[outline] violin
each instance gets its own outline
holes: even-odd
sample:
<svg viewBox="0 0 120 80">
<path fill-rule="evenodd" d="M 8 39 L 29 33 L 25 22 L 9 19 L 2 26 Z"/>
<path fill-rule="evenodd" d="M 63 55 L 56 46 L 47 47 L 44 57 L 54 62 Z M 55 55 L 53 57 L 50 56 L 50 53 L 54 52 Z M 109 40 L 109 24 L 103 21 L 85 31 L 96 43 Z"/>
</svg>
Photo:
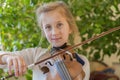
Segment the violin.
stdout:
<svg viewBox="0 0 120 80">
<path fill-rule="evenodd" d="M 41 68 L 41 69 L 46 76 L 47 78 L 45 79 L 50 80 L 83 80 L 83 79 L 85 75 L 85 74 L 82 68 L 82 65 L 76 60 L 75 53 L 73 50 L 69 50 L 71 51 L 67 51 L 62 54 L 59 55 L 51 59 L 49 59 L 42 63 Z M 60 51 L 64 51 L 64 49 L 60 49 L 58 48 L 57 50 L 52 53 L 52 55 L 54 55 L 60 52 Z M 69 45 L 66 49 L 70 47 Z"/>
<path fill-rule="evenodd" d="M 36 65 L 41 64 L 44 66 L 41 66 L 41 69 L 46 76 L 47 78 L 47 80 L 83 80 L 83 79 L 85 76 L 85 74 L 83 70 L 82 71 L 82 67 L 81 64 L 77 62 L 74 56 L 74 52 L 72 50 L 77 47 L 81 45 L 83 45 L 91 41 L 93 41 L 101 37 L 111 33 L 120 29 L 120 25 L 119 27 L 114 28 L 100 34 L 89 39 L 75 45 L 67 47 L 68 48 L 62 49 L 61 49 L 55 52 L 53 55 L 39 61 L 28 66 L 28 68 L 29 68 Z M 1 80 L 4 80 L 13 76 L 15 75 L 13 74 L 5 77 L 2 77 Z M 51 75 L 55 75 L 54 77 Z M 55 71 L 54 72 L 54 73 L 51 72 Z M 75 65 L 77 66 L 72 66 Z"/>
</svg>

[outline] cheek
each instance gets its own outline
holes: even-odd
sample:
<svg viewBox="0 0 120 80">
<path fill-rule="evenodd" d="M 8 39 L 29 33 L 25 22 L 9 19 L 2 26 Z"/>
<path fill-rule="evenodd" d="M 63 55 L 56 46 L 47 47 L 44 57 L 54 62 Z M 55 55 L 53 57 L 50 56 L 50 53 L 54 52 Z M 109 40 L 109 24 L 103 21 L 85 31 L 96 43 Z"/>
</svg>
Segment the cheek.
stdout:
<svg viewBox="0 0 120 80">
<path fill-rule="evenodd" d="M 71 31 L 67 30 L 69 31 L 64 31 L 64 34 L 63 35 L 65 40 L 67 41 L 68 40 L 70 35 L 72 31 Z"/>
<path fill-rule="evenodd" d="M 48 40 L 50 40 L 50 38 L 51 34 L 48 32 L 44 32 L 45 35 Z"/>
</svg>

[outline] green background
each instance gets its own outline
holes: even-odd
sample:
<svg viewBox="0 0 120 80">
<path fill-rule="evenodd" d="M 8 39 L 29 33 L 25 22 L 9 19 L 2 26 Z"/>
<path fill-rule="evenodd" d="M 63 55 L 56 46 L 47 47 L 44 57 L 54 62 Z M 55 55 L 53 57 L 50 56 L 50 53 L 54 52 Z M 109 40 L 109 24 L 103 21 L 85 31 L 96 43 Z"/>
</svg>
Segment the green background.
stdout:
<svg viewBox="0 0 120 80">
<path fill-rule="evenodd" d="M 37 25 L 35 14 L 35 10 L 38 5 L 42 3 L 54 1 L 57 1 L 55 0 L 0 0 L 0 50 L 7 51 L 14 51 L 32 47 L 36 47 L 39 46 L 47 48 L 49 45 L 49 44 L 46 39 L 41 36 L 41 31 Z M 120 0 L 61 0 L 64 1 L 70 7 L 71 11 L 76 19 L 76 23 L 77 23 L 82 41 L 86 40 L 90 38 L 94 35 L 99 34 L 112 28 L 120 26 Z M 116 53 L 119 57 L 120 55 L 120 49 L 116 44 L 120 45 L 120 30 L 118 30 L 108 35 L 96 40 L 82 46 L 82 49 L 77 49 L 75 50 L 79 52 L 78 53 L 85 55 L 90 61 L 95 60 L 103 61 L 105 55 L 111 56 L 111 54 L 115 54 Z M 31 71 L 28 71 L 28 73 L 26 76 L 27 79 L 30 80 L 32 76 L 28 74 L 33 72 L 31 72 Z M 100 52 L 104 53 L 101 56 Z M 89 47 L 89 49 L 91 50 L 87 51 Z M 0 72 L 2 73 L 3 71 L 1 70 Z M 0 74 L 1 77 L 3 75 L 1 74 Z"/>
</svg>

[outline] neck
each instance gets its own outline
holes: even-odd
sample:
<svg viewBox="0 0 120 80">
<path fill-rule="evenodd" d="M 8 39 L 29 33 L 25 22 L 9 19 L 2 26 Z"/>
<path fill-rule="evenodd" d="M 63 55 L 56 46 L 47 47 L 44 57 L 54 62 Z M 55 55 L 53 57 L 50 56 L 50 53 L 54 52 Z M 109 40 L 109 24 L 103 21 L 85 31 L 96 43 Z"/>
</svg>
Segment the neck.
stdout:
<svg viewBox="0 0 120 80">
<path fill-rule="evenodd" d="M 67 43 L 64 43 L 62 46 L 58 47 L 54 47 L 52 48 L 59 49 L 63 49 L 67 47 Z"/>
<path fill-rule="evenodd" d="M 58 47 L 52 47 L 50 51 L 51 54 L 55 53 L 53 52 L 60 50 L 58 49 L 63 49 L 67 47 L 68 46 L 67 43 L 64 43 L 62 46 Z"/>
</svg>

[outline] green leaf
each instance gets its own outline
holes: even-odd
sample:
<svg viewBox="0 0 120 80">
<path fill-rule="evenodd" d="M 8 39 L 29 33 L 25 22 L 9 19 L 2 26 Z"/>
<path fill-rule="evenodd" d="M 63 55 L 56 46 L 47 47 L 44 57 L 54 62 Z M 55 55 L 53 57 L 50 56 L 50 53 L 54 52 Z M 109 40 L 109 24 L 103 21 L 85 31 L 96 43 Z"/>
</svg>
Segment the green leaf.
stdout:
<svg viewBox="0 0 120 80">
<path fill-rule="evenodd" d="M 95 52 L 94 54 L 94 58 L 95 60 L 99 60 L 100 58 L 100 52 Z"/>
</svg>

